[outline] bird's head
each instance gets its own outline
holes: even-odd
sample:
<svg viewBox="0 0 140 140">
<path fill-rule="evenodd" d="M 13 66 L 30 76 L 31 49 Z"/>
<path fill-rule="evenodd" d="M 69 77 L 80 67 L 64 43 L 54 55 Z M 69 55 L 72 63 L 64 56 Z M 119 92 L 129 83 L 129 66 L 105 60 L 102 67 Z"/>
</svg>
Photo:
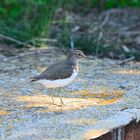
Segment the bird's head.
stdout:
<svg viewBox="0 0 140 140">
<path fill-rule="evenodd" d="M 81 50 L 71 50 L 69 56 L 69 57 L 78 58 L 84 58 L 94 60 L 93 58 L 90 58 L 85 55 Z"/>
</svg>

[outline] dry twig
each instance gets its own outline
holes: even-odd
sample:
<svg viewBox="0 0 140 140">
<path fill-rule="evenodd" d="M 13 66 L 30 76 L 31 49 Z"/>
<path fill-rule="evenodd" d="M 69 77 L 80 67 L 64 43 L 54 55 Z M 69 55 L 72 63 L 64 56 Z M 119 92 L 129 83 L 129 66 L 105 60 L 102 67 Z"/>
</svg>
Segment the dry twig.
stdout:
<svg viewBox="0 0 140 140">
<path fill-rule="evenodd" d="M 20 41 L 14 38 L 1 34 L 0 33 L 0 38 L 2 38 L 6 40 L 8 40 L 14 42 L 19 45 L 22 45 L 28 47 L 34 47 L 34 46 Z"/>
<path fill-rule="evenodd" d="M 134 55 L 133 57 L 131 57 L 122 61 L 118 63 L 118 65 L 122 65 L 135 59 Z"/>
</svg>

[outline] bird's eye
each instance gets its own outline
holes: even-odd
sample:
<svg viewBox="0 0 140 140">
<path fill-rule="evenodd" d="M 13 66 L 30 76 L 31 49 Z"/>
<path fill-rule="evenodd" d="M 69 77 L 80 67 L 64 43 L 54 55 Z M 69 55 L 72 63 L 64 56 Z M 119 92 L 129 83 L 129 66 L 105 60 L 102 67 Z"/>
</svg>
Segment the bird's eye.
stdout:
<svg viewBox="0 0 140 140">
<path fill-rule="evenodd" d="M 81 56 L 81 53 L 79 53 L 79 56 Z"/>
</svg>

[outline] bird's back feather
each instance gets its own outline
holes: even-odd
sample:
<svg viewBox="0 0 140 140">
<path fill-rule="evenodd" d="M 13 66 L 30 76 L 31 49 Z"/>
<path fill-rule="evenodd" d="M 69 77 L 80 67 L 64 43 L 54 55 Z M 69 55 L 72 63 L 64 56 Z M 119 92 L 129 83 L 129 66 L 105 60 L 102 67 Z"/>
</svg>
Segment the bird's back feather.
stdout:
<svg viewBox="0 0 140 140">
<path fill-rule="evenodd" d="M 33 77 L 32 81 L 37 81 L 41 79 L 54 80 L 61 79 L 65 79 L 71 76 L 73 72 L 73 70 L 75 66 L 71 65 L 68 60 L 66 60 L 64 61 L 58 62 L 51 65 L 42 73 L 39 75 L 35 77 Z"/>
</svg>

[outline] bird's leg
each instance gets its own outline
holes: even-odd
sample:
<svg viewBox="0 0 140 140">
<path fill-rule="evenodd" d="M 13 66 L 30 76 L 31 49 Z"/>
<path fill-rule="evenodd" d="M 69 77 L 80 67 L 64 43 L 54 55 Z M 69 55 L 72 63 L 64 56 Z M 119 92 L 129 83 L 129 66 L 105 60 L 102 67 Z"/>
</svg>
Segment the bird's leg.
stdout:
<svg viewBox="0 0 140 140">
<path fill-rule="evenodd" d="M 53 104 L 54 104 L 54 95 L 53 97 L 54 90 L 52 88 L 51 92 L 51 96 Z"/>
<path fill-rule="evenodd" d="M 59 98 L 60 96 L 61 105 L 65 105 L 62 99 L 61 92 L 61 88 L 59 88 L 59 96 L 60 94 Z"/>
<path fill-rule="evenodd" d="M 53 104 L 54 104 L 54 100 L 53 95 L 51 95 Z"/>
</svg>

